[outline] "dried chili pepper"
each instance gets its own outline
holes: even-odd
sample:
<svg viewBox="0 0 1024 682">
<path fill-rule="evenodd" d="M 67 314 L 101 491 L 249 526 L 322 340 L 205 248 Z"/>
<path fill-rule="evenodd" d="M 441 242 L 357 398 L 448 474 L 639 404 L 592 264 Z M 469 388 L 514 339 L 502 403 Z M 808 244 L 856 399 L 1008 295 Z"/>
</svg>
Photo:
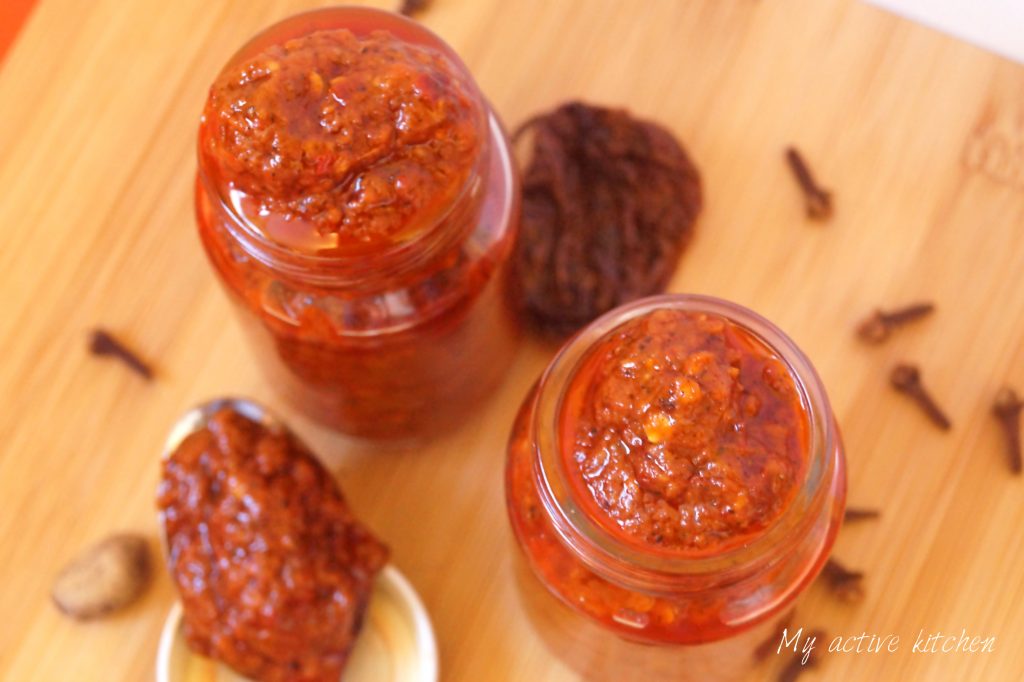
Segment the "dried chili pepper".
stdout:
<svg viewBox="0 0 1024 682">
<path fill-rule="evenodd" d="M 526 129 L 533 131 L 532 158 L 524 176 L 522 224 L 514 261 L 514 278 L 523 308 L 538 329 L 559 334 L 571 332 L 602 313 L 628 301 L 662 291 L 672 275 L 679 257 L 693 234 L 695 220 L 703 204 L 699 173 L 687 154 L 670 132 L 659 125 L 633 118 L 628 112 L 572 102 L 527 121 L 515 134 L 517 140 Z"/>
</svg>

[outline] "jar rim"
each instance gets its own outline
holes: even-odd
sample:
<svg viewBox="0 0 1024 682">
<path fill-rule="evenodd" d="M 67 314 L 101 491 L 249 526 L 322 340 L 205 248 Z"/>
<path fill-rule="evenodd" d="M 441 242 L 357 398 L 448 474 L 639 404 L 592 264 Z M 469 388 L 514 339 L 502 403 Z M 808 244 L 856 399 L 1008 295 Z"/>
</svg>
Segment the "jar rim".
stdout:
<svg viewBox="0 0 1024 682">
<path fill-rule="evenodd" d="M 496 151 L 503 165 L 511 167 L 510 150 L 494 143 L 503 139 L 501 128 L 465 62 L 441 37 L 423 25 L 402 15 L 371 7 L 339 6 L 309 10 L 291 15 L 261 30 L 244 43 L 225 63 L 217 77 L 233 65 L 267 47 L 293 37 L 291 33 L 286 33 L 275 41 L 264 44 L 265 38 L 292 26 L 295 37 L 319 30 L 353 29 L 351 25 L 343 23 L 319 26 L 316 22 L 340 14 L 346 19 L 385 20 L 403 31 L 396 38 L 440 51 L 463 77 L 479 113 L 477 125 L 481 138 L 470 172 L 463 185 L 446 206 L 424 218 L 426 229 L 418 230 L 413 238 L 395 243 L 373 254 L 360 253 L 323 255 L 292 249 L 269 237 L 248 219 L 228 194 L 230 185 L 215 182 L 205 167 L 200 138 L 197 142 L 198 172 L 199 182 L 221 211 L 232 219 L 225 224 L 247 254 L 264 264 L 306 277 L 313 271 L 328 273 L 323 279 L 325 284 L 337 281 L 358 281 L 370 272 L 387 275 L 457 241 L 464 236 L 460 230 L 438 230 L 459 208 L 471 200 L 490 161 L 490 154 Z M 461 225 L 467 231 L 472 225 Z"/>
<path fill-rule="evenodd" d="M 818 374 L 804 352 L 776 325 L 752 310 L 720 298 L 693 294 L 665 294 L 642 299 L 612 310 L 588 325 L 562 347 L 540 378 L 532 425 L 537 453 L 535 472 L 539 494 L 562 541 L 592 570 L 612 576 L 639 589 L 656 589 L 667 581 L 713 576 L 725 579 L 741 576 L 774 559 L 781 547 L 802 534 L 817 520 L 814 514 L 808 514 L 823 497 L 834 474 L 837 435 L 828 398 Z M 779 356 L 791 376 L 807 418 L 809 430 L 807 467 L 795 496 L 771 525 L 746 542 L 703 557 L 649 552 L 621 538 L 593 518 L 574 500 L 562 451 L 558 426 L 566 390 L 577 369 L 587 358 L 591 348 L 627 322 L 662 308 L 716 314 L 748 331 Z"/>
</svg>

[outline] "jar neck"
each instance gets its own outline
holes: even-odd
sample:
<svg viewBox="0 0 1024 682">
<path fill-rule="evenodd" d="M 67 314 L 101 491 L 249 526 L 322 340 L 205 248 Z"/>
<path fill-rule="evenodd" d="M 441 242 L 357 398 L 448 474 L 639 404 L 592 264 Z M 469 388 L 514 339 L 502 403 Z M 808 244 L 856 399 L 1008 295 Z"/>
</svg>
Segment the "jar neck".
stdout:
<svg viewBox="0 0 1024 682">
<path fill-rule="evenodd" d="M 421 270 L 458 246 L 474 229 L 480 213 L 494 139 L 492 134 L 481 151 L 474 169 L 456 200 L 442 213 L 420 228 L 418 236 L 371 253 L 348 256 L 317 256 L 296 251 L 283 246 L 265 236 L 245 215 L 231 198 L 229 188 L 214 184 L 201 163 L 198 170 L 199 184 L 211 202 L 227 237 L 241 248 L 246 254 L 272 271 L 293 280 L 317 286 L 331 287 L 354 286 L 369 288 Z M 492 130 L 501 132 L 497 122 L 491 117 Z M 508 149 L 496 150 L 507 157 Z"/>
<path fill-rule="evenodd" d="M 263 31 L 241 48 L 225 65 L 226 70 L 274 45 L 321 30 L 347 29 L 360 37 L 379 30 L 388 31 L 401 41 L 429 48 L 443 54 L 472 88 L 478 143 L 469 173 L 448 204 L 429 214 L 413 216 L 406 232 L 413 237 L 356 254 L 317 254 L 294 249 L 271 238 L 246 215 L 242 194 L 220 177 L 203 152 L 201 138 L 198 153 L 198 182 L 210 201 L 229 239 L 238 245 L 248 256 L 284 277 L 315 286 L 369 289 L 419 271 L 440 259 L 465 240 L 475 227 L 482 205 L 494 153 L 507 165 L 511 164 L 503 131 L 460 58 L 443 40 L 418 23 L 392 13 L 368 8 L 344 7 L 316 10 L 293 16 Z"/>
<path fill-rule="evenodd" d="M 556 356 L 539 382 L 531 429 L 536 447 L 534 470 L 539 497 L 558 535 L 567 549 L 596 574 L 625 588 L 652 594 L 674 595 L 734 584 L 763 573 L 782 560 L 798 560 L 797 555 L 808 555 L 808 541 L 831 516 L 838 470 L 838 436 L 824 387 L 807 357 L 780 329 L 764 318 L 741 306 L 711 297 L 691 295 L 665 295 L 644 299 L 611 311 L 580 332 Z M 747 543 L 711 555 L 687 556 L 648 551 L 623 541 L 590 516 L 574 497 L 558 425 L 565 395 L 575 373 L 591 347 L 627 321 L 664 308 L 717 314 L 746 329 L 774 351 L 787 367 L 798 392 L 808 423 L 807 465 L 794 498 L 774 522 Z"/>
</svg>

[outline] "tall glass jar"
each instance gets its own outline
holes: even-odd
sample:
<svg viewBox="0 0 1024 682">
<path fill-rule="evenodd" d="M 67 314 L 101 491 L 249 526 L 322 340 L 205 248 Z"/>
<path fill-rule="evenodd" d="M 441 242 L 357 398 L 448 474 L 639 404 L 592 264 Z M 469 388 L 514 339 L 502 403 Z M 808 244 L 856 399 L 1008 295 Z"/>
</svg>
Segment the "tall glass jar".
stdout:
<svg viewBox="0 0 1024 682">
<path fill-rule="evenodd" d="M 259 34 L 232 57 L 212 89 L 199 133 L 199 165 L 195 191 L 198 231 L 210 261 L 237 308 L 254 350 L 274 386 L 304 413 L 339 430 L 362 437 L 400 438 L 434 433 L 455 425 L 497 385 L 513 355 L 519 333 L 507 297 L 505 269 L 518 223 L 518 182 L 504 131 L 463 64 L 446 44 L 419 24 L 390 13 L 362 8 L 332 8 L 293 16 Z M 282 82 L 280 92 L 254 90 L 253 81 L 283 79 L 287 68 L 307 70 Z M 323 55 L 332 40 L 339 44 L 337 57 Z M 309 217 L 324 218 L 336 221 L 329 230 Z M 389 140 L 417 136 L 413 142 L 389 145 Z M 346 147 L 338 136 L 364 145 Z M 290 160 L 283 144 L 298 150 Z M 462 129 L 443 128 L 457 119 Z M 421 103 L 434 96 L 434 110 Z M 382 67 L 364 61 L 381 59 Z"/>
<path fill-rule="evenodd" d="M 824 388 L 809 360 L 784 333 L 764 318 L 736 304 L 703 296 L 668 295 L 650 298 L 613 310 L 580 332 L 555 357 L 521 407 L 509 443 L 506 477 L 507 504 L 514 535 L 521 549 L 520 593 L 527 612 L 553 650 L 591 679 L 649 679 L 702 680 L 739 679 L 754 666 L 754 650 L 773 634 L 778 624 L 826 561 L 844 511 L 846 482 L 843 446 Z M 594 350 L 629 322 L 662 310 L 678 310 L 720 316 L 753 337 L 788 369 L 807 423 L 806 468 L 794 484 L 796 494 L 773 522 L 753 537 L 717 552 L 685 557 L 627 541 L 611 531 L 582 498 L 564 454 L 568 437 L 559 421 L 575 378 Z"/>
</svg>

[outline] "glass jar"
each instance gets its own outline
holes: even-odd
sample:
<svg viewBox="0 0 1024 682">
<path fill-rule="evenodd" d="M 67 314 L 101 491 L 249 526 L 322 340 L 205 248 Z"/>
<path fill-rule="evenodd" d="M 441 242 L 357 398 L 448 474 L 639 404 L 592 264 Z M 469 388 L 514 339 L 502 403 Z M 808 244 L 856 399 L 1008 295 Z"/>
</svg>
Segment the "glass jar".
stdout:
<svg viewBox="0 0 1024 682">
<path fill-rule="evenodd" d="M 841 521 L 845 502 L 846 478 L 842 442 L 823 386 L 808 359 L 784 333 L 767 320 L 738 305 L 705 296 L 666 295 L 646 299 L 612 310 L 572 338 L 552 361 L 521 407 L 510 438 L 506 474 L 507 508 L 525 569 L 518 574 L 524 608 L 554 652 L 584 673 L 586 679 L 653 679 L 660 674 L 674 680 L 739 679 L 754 666 L 754 650 L 774 634 L 779 622 L 825 563 Z M 560 417 L 576 373 L 584 366 L 589 354 L 626 322 L 664 308 L 718 315 L 761 342 L 789 371 L 807 422 L 806 467 L 795 483 L 795 497 L 766 528 L 738 546 L 726 546 L 719 552 L 685 557 L 624 541 L 621 535 L 612 533 L 584 502 L 572 480 L 562 452 Z"/>
<path fill-rule="evenodd" d="M 506 265 L 518 223 L 518 181 L 504 131 L 459 58 L 440 39 L 419 24 L 388 12 L 362 8 L 332 8 L 293 16 L 257 35 L 228 62 L 223 71 L 316 32 L 346 29 L 361 39 L 383 35 L 400 49 L 411 46 L 452 70 L 443 76 L 465 86 L 467 111 L 459 112 L 475 132 L 473 148 L 459 152 L 472 157 L 472 166 L 449 200 L 409 216 L 401 237 L 347 250 L 316 251 L 293 245 L 279 235 L 306 224 L 290 215 L 283 219 L 253 202 L 204 152 L 218 124 L 205 113 L 199 136 L 199 164 L 195 192 L 198 229 L 208 257 L 235 305 L 256 355 L 273 385 L 303 413 L 346 433 L 364 437 L 398 438 L 431 434 L 454 426 L 498 384 L 514 353 L 519 333 L 507 295 Z M 399 176 L 386 191 L 397 193 L 407 178 Z M 399 69 L 430 68 L 411 60 Z M 395 114 L 395 130 L 409 122 Z M 267 170 L 268 184 L 274 181 L 273 170 Z"/>
</svg>

